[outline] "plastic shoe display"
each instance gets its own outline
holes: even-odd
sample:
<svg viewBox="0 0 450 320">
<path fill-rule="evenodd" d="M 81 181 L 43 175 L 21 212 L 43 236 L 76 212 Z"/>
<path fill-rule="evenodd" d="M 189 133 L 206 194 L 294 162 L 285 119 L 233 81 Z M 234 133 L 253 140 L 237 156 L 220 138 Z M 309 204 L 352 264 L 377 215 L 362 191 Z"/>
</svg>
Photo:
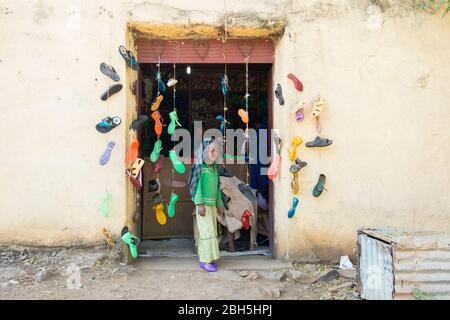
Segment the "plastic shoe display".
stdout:
<svg viewBox="0 0 450 320">
<path fill-rule="evenodd" d="M 138 65 L 137 61 L 132 52 L 121 45 L 119 48 L 119 52 L 124 59 L 128 67 L 134 70 L 136 70 L 138 69 Z"/>
<path fill-rule="evenodd" d="M 157 96 L 151 107 L 151 111 L 157 111 L 155 110 L 159 109 L 160 105 L 163 100 L 164 96 L 160 94 L 160 95 Z"/>
<path fill-rule="evenodd" d="M 303 141 L 301 137 L 299 136 L 295 136 L 292 140 L 290 149 L 289 147 L 288 149 L 289 159 L 290 161 L 294 161 L 294 160 L 296 156 L 296 148 L 301 145 Z"/>
<path fill-rule="evenodd" d="M 120 81 L 120 77 L 119 76 L 113 67 L 105 63 L 101 63 L 100 68 L 101 72 L 105 75 L 109 77 L 114 81 Z"/>
<path fill-rule="evenodd" d="M 110 86 L 100 97 L 102 101 L 105 101 L 112 96 L 117 93 L 121 91 L 123 87 L 123 85 L 119 84 L 115 84 L 111 86 Z"/>
</svg>

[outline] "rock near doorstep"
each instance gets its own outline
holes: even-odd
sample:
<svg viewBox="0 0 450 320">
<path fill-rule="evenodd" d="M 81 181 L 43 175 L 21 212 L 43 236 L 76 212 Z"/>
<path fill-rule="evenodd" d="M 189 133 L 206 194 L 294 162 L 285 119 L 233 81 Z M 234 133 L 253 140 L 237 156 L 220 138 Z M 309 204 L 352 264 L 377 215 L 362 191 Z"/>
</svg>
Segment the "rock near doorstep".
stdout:
<svg viewBox="0 0 450 320">
<path fill-rule="evenodd" d="M 269 280 L 279 281 L 283 278 L 284 274 L 284 272 L 278 271 L 263 271 L 259 272 L 259 274 L 261 277 Z"/>
<path fill-rule="evenodd" d="M 317 282 L 330 282 L 336 279 L 340 276 L 338 271 L 333 269 L 332 270 L 326 271 L 320 274 L 316 281 Z"/>
</svg>

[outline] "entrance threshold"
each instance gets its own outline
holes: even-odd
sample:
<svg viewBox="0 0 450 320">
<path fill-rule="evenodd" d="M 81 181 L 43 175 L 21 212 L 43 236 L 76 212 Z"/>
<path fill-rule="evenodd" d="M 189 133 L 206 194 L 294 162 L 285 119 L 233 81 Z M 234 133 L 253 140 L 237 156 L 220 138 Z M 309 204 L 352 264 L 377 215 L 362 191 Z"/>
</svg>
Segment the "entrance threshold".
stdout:
<svg viewBox="0 0 450 320">
<path fill-rule="evenodd" d="M 140 243 L 140 257 L 157 257 L 180 258 L 193 258 L 198 256 L 193 252 L 194 244 L 194 239 L 190 238 L 171 238 L 173 239 L 151 240 L 146 240 Z M 252 250 L 231 252 L 223 250 L 220 251 L 220 257 L 260 256 L 271 257 L 270 247 L 266 246 L 262 246 Z"/>
</svg>

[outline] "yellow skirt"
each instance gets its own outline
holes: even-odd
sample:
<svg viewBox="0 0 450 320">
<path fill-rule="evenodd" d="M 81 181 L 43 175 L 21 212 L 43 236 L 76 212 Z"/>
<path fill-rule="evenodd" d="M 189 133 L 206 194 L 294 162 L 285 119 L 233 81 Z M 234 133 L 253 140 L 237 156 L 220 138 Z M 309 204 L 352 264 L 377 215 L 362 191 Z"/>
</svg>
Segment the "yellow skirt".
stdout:
<svg viewBox="0 0 450 320">
<path fill-rule="evenodd" d="M 205 214 L 202 218 L 196 210 L 196 218 L 198 229 L 199 234 L 198 247 L 198 253 L 200 262 L 210 263 L 220 258 L 219 253 L 218 239 L 217 228 L 217 210 L 215 206 L 205 205 Z"/>
</svg>

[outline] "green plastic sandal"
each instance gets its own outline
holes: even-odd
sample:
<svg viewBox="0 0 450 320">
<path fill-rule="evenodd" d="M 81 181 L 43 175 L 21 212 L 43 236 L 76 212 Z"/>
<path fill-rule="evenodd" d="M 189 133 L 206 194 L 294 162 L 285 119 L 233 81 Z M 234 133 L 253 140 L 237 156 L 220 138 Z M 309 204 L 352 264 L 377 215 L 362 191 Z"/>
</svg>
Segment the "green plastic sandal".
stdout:
<svg viewBox="0 0 450 320">
<path fill-rule="evenodd" d="M 173 150 L 172 149 L 169 153 L 169 157 L 172 162 L 173 166 L 175 170 L 176 171 L 181 174 L 185 173 L 186 169 L 184 164 L 177 156 L 175 151 Z"/>
<path fill-rule="evenodd" d="M 134 235 L 130 232 L 129 233 L 128 227 L 124 227 L 122 230 L 122 241 L 128 245 L 130 249 L 130 252 L 133 258 L 137 258 L 138 256 L 138 252 L 137 248 L 139 244 L 140 241 L 139 238 Z"/>
<path fill-rule="evenodd" d="M 156 163 L 160 155 L 160 153 L 162 149 L 162 141 L 159 139 L 155 142 L 153 150 L 150 156 L 150 159 L 152 163 Z"/>
<path fill-rule="evenodd" d="M 179 196 L 177 194 L 173 193 L 172 193 L 169 204 L 168 205 L 168 216 L 171 218 L 173 218 L 175 214 L 175 207 L 176 203 L 179 199 Z"/>
<path fill-rule="evenodd" d="M 171 121 L 168 127 L 168 131 L 169 135 L 172 135 L 174 132 L 176 128 L 176 126 L 180 126 L 181 128 L 181 123 L 180 125 L 179 121 L 177 114 L 177 111 L 173 111 L 169 113 L 169 118 L 170 116 Z"/>
</svg>

